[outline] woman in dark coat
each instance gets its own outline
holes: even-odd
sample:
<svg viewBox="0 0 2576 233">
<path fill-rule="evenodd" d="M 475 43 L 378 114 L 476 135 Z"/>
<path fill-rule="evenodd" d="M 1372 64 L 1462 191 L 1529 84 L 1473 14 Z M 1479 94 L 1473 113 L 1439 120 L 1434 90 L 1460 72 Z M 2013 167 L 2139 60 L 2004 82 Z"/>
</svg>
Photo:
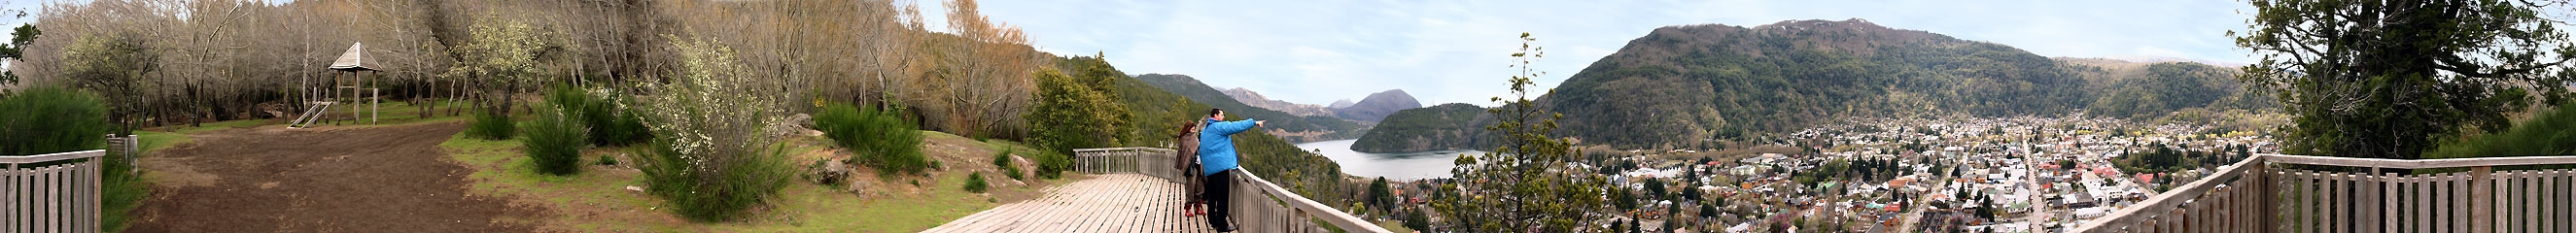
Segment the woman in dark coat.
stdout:
<svg viewBox="0 0 2576 233">
<path fill-rule="evenodd" d="M 1202 191 L 1200 185 L 1200 167 L 1197 160 L 1197 152 L 1199 145 L 1198 135 L 1202 124 L 1194 119 L 1188 123 L 1183 124 L 1179 133 L 1176 137 L 1178 144 L 1174 165 L 1186 179 L 1184 186 L 1188 189 L 1184 197 L 1186 201 L 1184 212 L 1184 216 L 1194 216 L 1204 214 L 1204 210 L 1200 210 Z"/>
</svg>

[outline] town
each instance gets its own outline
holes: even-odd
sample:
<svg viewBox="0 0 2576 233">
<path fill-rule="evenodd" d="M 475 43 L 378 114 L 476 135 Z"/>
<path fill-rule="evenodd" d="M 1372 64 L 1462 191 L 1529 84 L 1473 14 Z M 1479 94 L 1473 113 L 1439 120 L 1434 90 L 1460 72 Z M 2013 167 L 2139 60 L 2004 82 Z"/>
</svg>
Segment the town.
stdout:
<svg viewBox="0 0 2576 233">
<path fill-rule="evenodd" d="M 1856 118 L 1801 130 L 1750 148 L 1723 152 L 1686 149 L 1620 150 L 1592 147 L 1583 150 L 1618 187 L 1610 194 L 1616 209 L 1604 226 L 1629 232 L 2059 232 L 2192 180 L 2250 155 L 2278 150 L 2270 139 L 2251 130 L 2178 123 L 2150 124 L 2076 114 L 2060 118 L 2034 117 L 1930 119 Z M 1419 185 L 1399 193 L 1419 193 Z M 1418 202 L 1425 197 L 1406 196 Z"/>
</svg>

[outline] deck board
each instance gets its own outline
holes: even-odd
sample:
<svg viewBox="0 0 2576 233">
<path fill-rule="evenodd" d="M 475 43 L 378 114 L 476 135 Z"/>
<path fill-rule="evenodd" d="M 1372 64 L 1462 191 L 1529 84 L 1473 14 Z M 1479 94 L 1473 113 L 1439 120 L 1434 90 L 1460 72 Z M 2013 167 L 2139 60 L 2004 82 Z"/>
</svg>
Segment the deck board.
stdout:
<svg viewBox="0 0 2576 233">
<path fill-rule="evenodd" d="M 1213 232 L 1205 223 L 1205 216 L 1179 217 L 1185 203 L 1177 198 L 1186 190 L 1179 184 L 1140 174 L 1103 174 L 1092 178 L 1045 189 L 1045 195 L 1040 198 L 1007 204 L 966 216 L 924 232 Z"/>
</svg>

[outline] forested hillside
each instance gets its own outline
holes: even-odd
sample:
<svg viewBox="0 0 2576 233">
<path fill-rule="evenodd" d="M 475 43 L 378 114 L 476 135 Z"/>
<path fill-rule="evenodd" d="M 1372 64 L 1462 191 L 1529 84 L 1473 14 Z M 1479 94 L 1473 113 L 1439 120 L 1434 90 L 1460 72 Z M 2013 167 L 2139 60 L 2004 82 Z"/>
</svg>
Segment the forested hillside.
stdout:
<svg viewBox="0 0 2576 233">
<path fill-rule="evenodd" d="M 1749 28 L 1720 25 L 1675 26 L 1658 29 L 1573 75 L 1540 102 L 1566 116 L 1560 135 L 1625 148 L 1682 147 L 1714 147 L 1710 142 L 1752 137 L 1850 117 L 1894 117 L 2062 115 L 2081 108 L 2087 114 L 2146 120 L 2174 120 L 2227 124 L 2246 115 L 2259 114 L 2275 105 L 2269 93 L 2249 93 L 2234 78 L 2234 69 L 2187 62 L 2146 63 L 2104 59 L 2043 57 L 2004 45 L 1958 39 L 1928 32 L 1885 28 L 1857 19 L 1842 21 L 1791 21 Z M 1405 117 L 1392 116 L 1352 146 L 1359 151 L 1399 151 L 1455 148 L 1485 138 L 1480 130 L 1457 131 L 1476 127 L 1440 124 L 1394 123 L 1400 118 L 1432 119 L 1431 109 Z"/>
<path fill-rule="evenodd" d="M 2201 113 L 2269 109 L 2278 105 L 2270 94 L 2247 91 L 2235 77 L 2237 70 L 2197 63 L 2181 62 L 2167 62 L 2147 63 L 2097 59 L 2059 58 L 2088 81 L 2083 91 L 2094 97 L 2084 110 L 2088 115 L 2129 118 L 2135 120 L 2149 120 L 2163 118 L 2178 113 Z"/>
<path fill-rule="evenodd" d="M 1217 108 L 1226 109 L 1229 113 L 1255 119 L 1268 120 L 1269 133 L 1282 134 L 1283 138 L 1295 143 L 1353 138 L 1367 129 L 1357 123 L 1329 116 L 1301 116 L 1279 111 L 1251 106 L 1238 101 L 1190 76 L 1177 74 L 1145 74 L 1133 76 L 1133 78 L 1153 87 Z M 1205 109 L 1199 109 L 1203 115 Z"/>
<path fill-rule="evenodd" d="M 1464 149 L 1491 149 L 1482 147 L 1493 138 L 1480 136 L 1487 134 L 1483 127 L 1493 124 L 1492 118 L 1487 116 L 1486 108 L 1464 103 L 1452 103 L 1426 107 L 1402 110 L 1391 114 L 1352 144 L 1350 150 L 1376 153 Z"/>
<path fill-rule="evenodd" d="M 2077 90 L 2084 81 L 2053 60 L 2005 45 L 1959 39 L 1923 31 L 1892 29 L 1855 19 L 1843 21 L 1790 21 L 1748 28 L 1722 25 L 1696 25 L 1659 28 L 1574 75 L 1543 100 L 1553 111 L 1566 114 L 1564 134 L 1594 143 L 1623 147 L 1698 146 L 1713 139 L 1737 138 L 1749 132 L 1777 132 L 1850 116 L 1883 116 L 1892 117 L 1961 114 L 1987 116 L 2060 114 L 2084 106 L 2088 98 Z"/>
</svg>

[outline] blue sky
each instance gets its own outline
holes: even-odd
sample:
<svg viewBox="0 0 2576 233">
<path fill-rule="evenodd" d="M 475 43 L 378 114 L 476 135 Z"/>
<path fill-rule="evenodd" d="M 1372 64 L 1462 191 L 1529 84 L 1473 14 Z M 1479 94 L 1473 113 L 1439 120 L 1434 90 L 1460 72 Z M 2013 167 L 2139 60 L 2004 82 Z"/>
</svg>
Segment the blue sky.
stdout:
<svg viewBox="0 0 2576 233">
<path fill-rule="evenodd" d="M 1404 89 L 1427 105 L 1446 103 L 1494 104 L 1488 98 L 1507 94 L 1504 80 L 1516 71 L 1507 66 L 1519 32 L 1533 32 L 1550 56 L 1535 66 L 1551 73 L 1539 77 L 1540 85 L 1549 87 L 1657 27 L 1713 23 L 1746 27 L 1790 20 L 1859 18 L 1887 27 L 1927 31 L 1965 39 L 2001 43 L 2051 57 L 2151 56 L 2242 63 L 2253 59 L 2233 47 L 2225 32 L 2244 28 L 2245 3 L 2222 0 L 2141 1 L 1416 1 L 1142 1 L 1110 0 L 1106 1 L 985 1 L 982 10 L 988 17 L 1024 28 L 1036 46 L 1053 53 L 1087 55 L 1102 51 L 1111 62 L 1130 74 L 1159 73 L 1188 74 L 1219 88 L 1246 87 L 1275 99 L 1321 105 L 1390 89 Z M 931 27 L 944 29 L 945 11 L 937 0 L 921 2 Z"/>
</svg>

